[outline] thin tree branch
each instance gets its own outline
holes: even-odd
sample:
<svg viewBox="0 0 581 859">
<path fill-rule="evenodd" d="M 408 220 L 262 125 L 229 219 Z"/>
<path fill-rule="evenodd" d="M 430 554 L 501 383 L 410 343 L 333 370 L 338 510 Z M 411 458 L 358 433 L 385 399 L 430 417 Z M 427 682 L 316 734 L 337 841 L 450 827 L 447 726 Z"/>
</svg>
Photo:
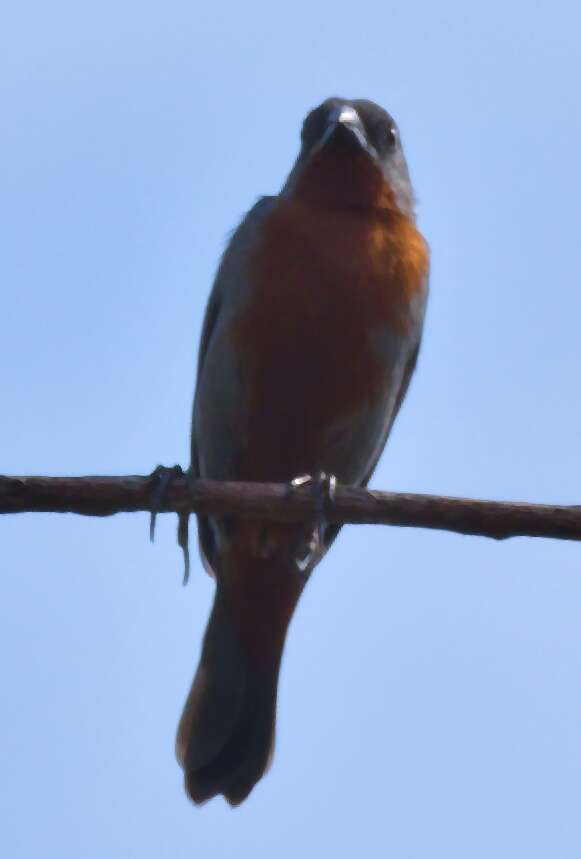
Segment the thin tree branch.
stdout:
<svg viewBox="0 0 581 859">
<path fill-rule="evenodd" d="M 499 539 L 520 536 L 581 540 L 581 506 L 565 506 L 489 501 L 415 494 L 383 492 L 338 486 L 333 499 L 326 504 L 326 518 L 330 523 L 381 524 L 429 528 Z M 112 477 L 0 477 L 0 513 L 45 512 L 69 512 L 94 516 L 104 516 L 122 512 L 151 511 L 156 506 L 155 495 L 156 477 L 131 475 Z M 171 480 L 159 503 L 159 512 L 186 512 L 226 514 L 280 521 L 304 521 L 314 518 L 313 490 L 308 486 L 291 489 L 283 484 L 236 483 L 205 480 L 188 481 L 187 477 L 175 475 Z"/>
</svg>

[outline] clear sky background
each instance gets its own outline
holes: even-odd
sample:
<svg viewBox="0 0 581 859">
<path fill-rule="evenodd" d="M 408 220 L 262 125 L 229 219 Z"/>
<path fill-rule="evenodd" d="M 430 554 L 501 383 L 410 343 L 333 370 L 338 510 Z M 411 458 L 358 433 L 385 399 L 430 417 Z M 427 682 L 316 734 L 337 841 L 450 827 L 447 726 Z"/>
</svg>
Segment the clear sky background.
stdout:
<svg viewBox="0 0 581 859">
<path fill-rule="evenodd" d="M 158 462 L 186 464 L 197 343 L 204 304 L 226 235 L 259 194 L 277 192 L 297 152 L 300 121 L 308 109 L 330 94 L 373 98 L 388 108 L 399 122 L 419 200 L 419 223 L 432 248 L 432 291 L 419 370 L 372 485 L 381 488 L 544 502 L 581 503 L 580 283 L 581 113 L 578 3 L 570 2 L 360 2 L 228 3 L 19 1 L 0 11 L 0 391 L 0 472 L 19 474 L 148 473 Z M 0 522 L 0 737 L 0 852 L 6 857 L 172 857 L 393 857 L 397 859 L 579 859 L 581 844 L 581 545 L 522 538 L 503 543 L 410 529 L 348 527 L 312 578 L 291 628 L 281 679 L 277 752 L 271 772 L 236 812 L 219 799 L 198 810 L 186 800 L 173 751 L 176 724 L 196 663 L 213 587 L 196 558 L 190 586 L 183 591 L 173 515 L 161 517 L 156 545 L 149 547 L 145 513 L 96 520 L 46 514 L 5 517 Z"/>
</svg>

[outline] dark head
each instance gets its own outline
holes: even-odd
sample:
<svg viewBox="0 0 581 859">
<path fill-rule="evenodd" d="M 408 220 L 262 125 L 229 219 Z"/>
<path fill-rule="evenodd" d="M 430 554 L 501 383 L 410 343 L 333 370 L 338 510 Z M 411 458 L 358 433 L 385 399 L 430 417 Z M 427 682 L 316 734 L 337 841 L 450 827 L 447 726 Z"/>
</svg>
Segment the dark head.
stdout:
<svg viewBox="0 0 581 859">
<path fill-rule="evenodd" d="M 299 155 L 282 193 L 297 193 L 316 198 L 322 203 L 398 210 L 409 218 L 413 218 L 414 197 L 396 123 L 388 112 L 370 100 L 332 97 L 326 100 L 308 114 L 303 124 Z"/>
</svg>

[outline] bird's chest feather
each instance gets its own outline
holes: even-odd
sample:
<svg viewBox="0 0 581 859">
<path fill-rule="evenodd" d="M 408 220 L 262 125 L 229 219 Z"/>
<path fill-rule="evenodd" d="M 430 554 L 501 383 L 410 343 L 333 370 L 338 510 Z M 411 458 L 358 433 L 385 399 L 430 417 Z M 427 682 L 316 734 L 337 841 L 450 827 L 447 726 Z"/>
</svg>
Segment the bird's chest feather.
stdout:
<svg viewBox="0 0 581 859">
<path fill-rule="evenodd" d="M 377 342 L 382 335 L 403 338 L 414 335 L 415 309 L 423 288 L 427 263 L 424 242 L 413 226 L 401 216 L 372 216 L 359 212 L 337 212 L 286 202 L 280 204 L 264 225 L 262 238 L 250 262 L 251 295 L 234 323 L 233 339 L 245 374 L 257 396 L 273 395 L 282 388 L 288 399 L 294 394 L 306 405 L 309 397 L 329 400 L 330 391 L 320 390 L 321 383 L 334 387 L 338 374 L 342 377 L 339 410 L 349 407 L 349 399 L 368 396 L 386 370 Z"/>
<path fill-rule="evenodd" d="M 427 260 L 424 242 L 411 223 L 399 215 L 370 216 L 360 211 L 336 211 L 285 201 L 280 203 L 264 224 L 260 242 L 256 246 L 250 264 L 251 293 L 233 323 L 231 335 L 239 366 L 241 382 L 249 393 L 249 437 L 264 450 L 273 434 L 288 446 L 300 442 L 302 452 L 315 447 L 322 431 L 379 398 L 389 384 L 390 352 L 396 354 L 401 343 L 416 336 L 415 310 L 424 287 Z"/>
</svg>

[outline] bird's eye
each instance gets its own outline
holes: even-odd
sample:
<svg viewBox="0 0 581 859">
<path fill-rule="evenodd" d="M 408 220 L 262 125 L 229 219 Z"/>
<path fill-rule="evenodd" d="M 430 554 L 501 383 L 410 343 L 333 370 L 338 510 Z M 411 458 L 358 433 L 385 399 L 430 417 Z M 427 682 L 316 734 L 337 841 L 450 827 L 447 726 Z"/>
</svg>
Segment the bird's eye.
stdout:
<svg viewBox="0 0 581 859">
<path fill-rule="evenodd" d="M 390 125 L 387 130 L 387 134 L 386 138 L 388 149 L 392 150 L 396 147 L 398 140 L 398 132 L 394 125 Z"/>
</svg>

